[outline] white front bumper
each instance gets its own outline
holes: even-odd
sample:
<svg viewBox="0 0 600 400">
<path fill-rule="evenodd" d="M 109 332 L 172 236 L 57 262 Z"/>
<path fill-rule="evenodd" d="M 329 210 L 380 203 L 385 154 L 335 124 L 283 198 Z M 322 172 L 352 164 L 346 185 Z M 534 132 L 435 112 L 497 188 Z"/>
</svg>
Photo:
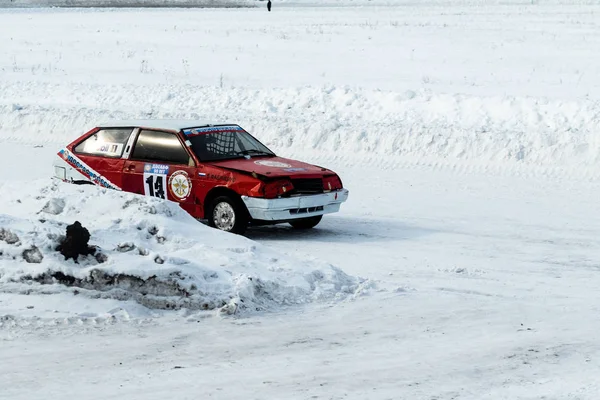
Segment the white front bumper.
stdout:
<svg viewBox="0 0 600 400">
<path fill-rule="evenodd" d="M 242 198 L 252 218 L 256 220 L 279 221 L 283 221 L 321 215 L 339 211 L 341 203 L 347 200 L 349 192 L 347 189 L 343 189 L 322 194 L 308 195 L 300 195 L 287 198 L 268 199 L 244 196 Z"/>
</svg>

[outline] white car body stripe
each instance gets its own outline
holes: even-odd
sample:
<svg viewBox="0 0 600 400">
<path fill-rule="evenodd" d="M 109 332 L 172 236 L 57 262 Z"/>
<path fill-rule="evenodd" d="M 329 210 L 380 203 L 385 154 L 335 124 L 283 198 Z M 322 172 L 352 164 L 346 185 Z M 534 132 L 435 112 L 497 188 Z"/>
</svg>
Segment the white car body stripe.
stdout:
<svg viewBox="0 0 600 400">
<path fill-rule="evenodd" d="M 114 184 L 109 180 L 101 175 L 89 166 L 67 149 L 62 149 L 58 152 L 58 156 L 79 173 L 85 178 L 97 185 L 108 188 L 117 190 L 121 190 L 121 188 Z"/>
</svg>

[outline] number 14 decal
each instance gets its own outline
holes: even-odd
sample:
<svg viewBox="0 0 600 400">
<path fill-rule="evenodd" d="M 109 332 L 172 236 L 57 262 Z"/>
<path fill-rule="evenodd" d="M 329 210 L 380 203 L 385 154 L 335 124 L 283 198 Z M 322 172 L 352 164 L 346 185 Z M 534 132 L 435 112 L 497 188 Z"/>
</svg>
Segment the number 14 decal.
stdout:
<svg viewBox="0 0 600 400">
<path fill-rule="evenodd" d="M 153 197 L 157 197 L 165 200 L 165 193 L 164 188 L 166 175 L 154 175 L 146 174 L 145 181 L 146 184 L 145 189 L 146 195 Z"/>
<path fill-rule="evenodd" d="M 165 189 L 169 167 L 168 165 L 154 164 L 145 164 L 143 177 L 144 181 L 144 189 L 145 195 L 165 199 L 166 197 Z"/>
</svg>

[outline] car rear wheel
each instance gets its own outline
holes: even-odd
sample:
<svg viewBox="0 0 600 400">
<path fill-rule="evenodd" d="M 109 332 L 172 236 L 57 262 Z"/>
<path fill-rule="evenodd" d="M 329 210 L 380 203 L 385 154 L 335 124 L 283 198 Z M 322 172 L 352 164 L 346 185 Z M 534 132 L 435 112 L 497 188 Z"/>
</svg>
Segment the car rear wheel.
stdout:
<svg viewBox="0 0 600 400">
<path fill-rule="evenodd" d="M 320 214 L 319 216 L 315 216 L 306 218 L 299 219 L 292 221 L 288 222 L 293 228 L 298 229 L 310 229 L 316 226 L 321 221 L 322 217 Z"/>
<path fill-rule="evenodd" d="M 243 234 L 247 228 L 248 222 L 248 216 L 244 206 L 241 200 L 233 198 L 229 196 L 219 196 L 213 201 L 209 212 L 207 216 L 208 220 L 210 226 L 223 231 L 239 234 Z"/>
</svg>

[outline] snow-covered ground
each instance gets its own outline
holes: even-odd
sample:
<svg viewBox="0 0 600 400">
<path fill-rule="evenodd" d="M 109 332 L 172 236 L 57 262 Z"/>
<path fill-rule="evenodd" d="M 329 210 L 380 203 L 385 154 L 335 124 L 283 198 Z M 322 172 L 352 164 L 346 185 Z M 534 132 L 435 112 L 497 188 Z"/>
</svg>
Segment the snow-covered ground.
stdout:
<svg viewBox="0 0 600 400">
<path fill-rule="evenodd" d="M 527 164 L 520 173 L 528 173 L 531 165 L 553 169 L 565 167 L 596 175 L 600 154 L 598 135 L 600 106 L 595 95 L 600 88 L 599 24 L 596 6 L 554 5 L 443 6 L 440 0 L 433 5 L 337 7 L 293 7 L 286 4 L 268 14 L 264 8 L 221 10 L 0 10 L 0 72 L 0 111 L 2 140 L 30 144 L 67 142 L 100 120 L 129 117 L 181 117 L 236 121 L 277 149 L 291 154 L 323 153 L 332 158 L 375 157 L 375 163 L 405 162 L 454 165 L 459 161 L 490 168 L 498 162 L 501 170 Z"/>
<path fill-rule="evenodd" d="M 37 185 L 31 181 L 26 189 L 20 184 L 2 184 L 2 204 L 10 209 L 10 215 L 0 215 L 0 292 L 8 304 L 8 314 L 26 309 L 38 317 L 70 317 L 84 314 L 90 318 L 112 318 L 112 312 L 91 312 L 89 303 L 99 303 L 100 308 L 108 306 L 88 299 L 122 300 L 124 304 L 108 301 L 109 308 L 135 316 L 140 304 L 152 309 L 218 310 L 226 315 L 267 310 L 273 307 L 307 303 L 313 300 L 336 299 L 357 295 L 371 286 L 370 282 L 350 277 L 337 268 L 315 260 L 300 261 L 291 256 L 271 251 L 245 238 L 213 230 L 199 223 L 174 203 L 93 187 L 77 187 L 59 182 Z M 92 244 L 98 248 L 94 256 L 82 257 L 78 264 L 67 260 L 55 251 L 67 225 L 81 219 L 94 239 Z M 24 298 L 60 294 L 60 298 L 75 296 L 85 298 L 78 302 L 68 302 L 67 307 L 55 304 L 38 307 L 23 303 Z M 19 301 L 14 301 L 14 294 L 27 294 L 18 297 Z"/>
<path fill-rule="evenodd" d="M 599 287 L 600 243 L 600 136 L 599 78 L 600 7 L 584 1 L 487 2 L 475 1 L 327 1 L 331 8 L 293 0 L 274 4 L 274 9 L 218 10 L 0 10 L 0 229 L 0 399 L 94 398 L 347 399 L 597 399 L 600 395 Z M 54 183 L 48 177 L 55 151 L 101 120 L 137 117 L 186 117 L 238 122 L 281 154 L 328 166 L 339 172 L 351 193 L 339 214 L 328 216 L 311 232 L 296 232 L 285 226 L 250 229 L 246 238 L 220 234 L 194 221 L 172 205 L 126 194 Z M 66 224 L 78 220 L 88 227 L 106 262 L 90 257 L 77 265 L 51 252 Z M 74 277 L 82 287 L 50 284 L 47 271 Z"/>
<path fill-rule="evenodd" d="M 255 6 L 255 2 L 250 0 L 6 0 L 0 4 L 0 8 L 28 8 L 51 7 L 86 8 L 94 7 L 125 8 L 137 7 L 154 8 L 160 7 L 179 8 L 224 8 L 251 7 Z"/>
</svg>

